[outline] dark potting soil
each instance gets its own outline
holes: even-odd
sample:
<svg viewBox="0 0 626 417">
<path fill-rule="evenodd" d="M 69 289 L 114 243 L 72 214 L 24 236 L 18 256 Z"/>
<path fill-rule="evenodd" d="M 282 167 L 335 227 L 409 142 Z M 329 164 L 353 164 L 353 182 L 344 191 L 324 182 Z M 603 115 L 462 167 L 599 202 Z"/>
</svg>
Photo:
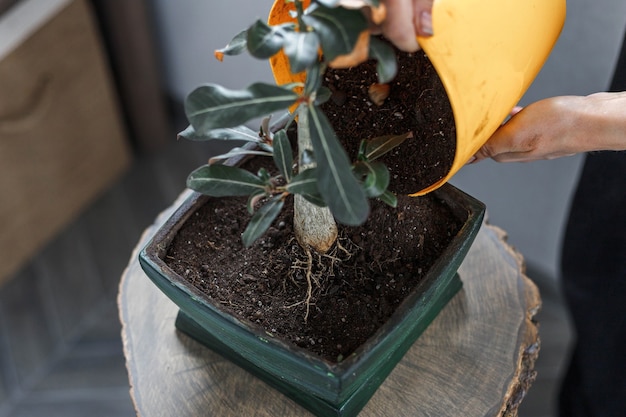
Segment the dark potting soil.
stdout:
<svg viewBox="0 0 626 417">
<path fill-rule="evenodd" d="M 402 194 L 412 194 L 429 186 L 446 176 L 452 165 L 456 147 L 456 132 L 452 110 L 442 83 L 429 60 L 423 52 L 407 53 L 397 51 L 398 75 L 389 85 L 389 95 L 381 105 L 375 105 L 369 94 L 369 87 L 377 83 L 376 62 L 370 61 L 351 69 L 329 70 L 325 76 L 325 84 L 332 92 L 331 99 L 322 106 L 349 155 L 355 157 L 361 140 L 386 135 L 412 133 L 412 137 L 381 159 L 389 169 L 392 178 L 391 191 Z"/>
<path fill-rule="evenodd" d="M 391 208 L 378 201 L 372 201 L 370 217 L 364 225 L 357 227 L 340 227 L 339 243 L 328 253 L 322 255 L 304 251 L 295 240 L 292 230 L 292 198 L 287 199 L 285 208 L 268 232 L 249 248 L 243 248 L 241 235 L 249 220 L 245 198 L 211 199 L 188 220 L 172 242 L 166 257 L 167 264 L 202 292 L 216 305 L 243 320 L 260 326 L 266 334 L 311 351 L 332 362 L 340 361 L 351 354 L 384 324 L 409 292 L 415 287 L 461 226 L 464 220 L 455 218 L 447 207 L 431 194 L 416 198 L 405 196 L 436 181 L 447 173 L 454 154 L 454 123 L 447 99 L 436 74 L 425 56 L 418 54 L 400 54 L 400 73 L 390 87 L 390 94 L 381 107 L 369 102 L 367 90 L 376 79 L 373 64 L 365 64 L 354 69 L 329 72 L 327 84 L 335 93 L 325 110 L 349 153 L 355 155 L 360 139 L 388 134 L 414 133 L 414 138 L 407 141 L 384 159 L 392 174 L 392 188 L 398 195 L 398 208 Z"/>
</svg>

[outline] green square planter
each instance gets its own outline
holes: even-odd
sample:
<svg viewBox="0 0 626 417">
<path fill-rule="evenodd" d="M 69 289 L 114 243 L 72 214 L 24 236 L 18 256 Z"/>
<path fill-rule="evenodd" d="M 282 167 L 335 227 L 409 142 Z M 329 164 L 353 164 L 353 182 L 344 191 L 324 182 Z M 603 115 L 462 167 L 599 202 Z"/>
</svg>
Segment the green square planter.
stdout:
<svg viewBox="0 0 626 417">
<path fill-rule="evenodd" d="M 168 267 L 163 260 L 169 244 L 184 222 L 210 198 L 194 193 L 165 223 L 139 255 L 140 264 L 148 276 L 180 309 L 176 322 L 177 328 L 263 380 L 318 416 L 356 416 L 419 336 L 463 285 L 456 272 L 481 226 L 485 208 L 482 203 L 449 184 L 433 192 L 450 207 L 455 216 L 464 221 L 464 225 L 421 282 L 403 302 L 390 319 L 363 345 L 352 355 L 340 363 L 330 363 L 302 349 L 268 336 L 260 327 L 240 321 L 209 303 L 205 297 Z"/>
</svg>

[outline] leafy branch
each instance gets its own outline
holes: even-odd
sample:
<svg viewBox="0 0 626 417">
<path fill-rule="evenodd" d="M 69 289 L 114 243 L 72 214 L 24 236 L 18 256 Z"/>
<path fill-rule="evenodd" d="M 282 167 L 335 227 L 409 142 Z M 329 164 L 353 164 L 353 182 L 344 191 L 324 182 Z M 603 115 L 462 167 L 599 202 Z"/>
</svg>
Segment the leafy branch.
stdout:
<svg viewBox="0 0 626 417">
<path fill-rule="evenodd" d="M 266 231 L 282 209 L 288 195 L 298 195 L 316 210 L 329 210 L 325 221 L 354 225 L 362 224 L 369 215 L 368 198 L 378 198 L 390 205 L 396 205 L 395 196 L 388 191 L 389 173 L 385 165 L 375 160 L 407 139 L 410 135 L 386 136 L 363 142 L 359 154 L 353 163 L 340 143 L 329 121 L 319 106 L 330 97 L 330 92 L 322 85 L 323 75 L 329 67 L 353 66 L 367 59 L 377 59 L 379 83 L 387 83 L 395 77 L 397 67 L 394 49 L 369 33 L 368 24 L 360 7 L 380 7 L 379 0 L 313 0 L 309 3 L 302 0 L 284 0 L 293 3 L 293 21 L 272 25 L 259 20 L 235 36 L 228 45 L 215 53 L 218 59 L 247 52 L 258 59 L 268 59 L 278 54 L 285 54 L 292 72 L 306 74 L 305 81 L 281 85 L 255 83 L 242 90 L 231 90 L 215 84 L 204 84 L 190 93 L 185 102 L 185 112 L 191 125 L 178 136 L 191 140 L 233 140 L 249 142 L 248 146 L 234 148 L 191 173 L 187 182 L 189 188 L 213 197 L 249 195 L 248 208 L 253 215 L 242 237 L 245 245 L 249 246 Z M 244 155 L 270 156 L 275 167 L 268 171 L 265 167 L 255 174 L 240 168 L 219 164 L 223 159 Z M 296 108 L 296 113 L 283 118 L 275 129 L 270 128 L 268 115 Z M 294 150 L 286 132 L 296 122 L 298 118 L 298 148 Z M 258 132 L 242 125 L 246 122 L 266 116 Z"/>
</svg>

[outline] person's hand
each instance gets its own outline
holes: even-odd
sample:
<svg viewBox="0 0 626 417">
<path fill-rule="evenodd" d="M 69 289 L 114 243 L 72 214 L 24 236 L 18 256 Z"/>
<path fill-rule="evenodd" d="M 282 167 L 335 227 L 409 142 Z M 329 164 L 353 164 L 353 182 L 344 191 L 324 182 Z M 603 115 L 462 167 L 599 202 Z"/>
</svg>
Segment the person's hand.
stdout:
<svg viewBox="0 0 626 417">
<path fill-rule="evenodd" d="M 584 152 L 602 150 L 626 150 L 626 93 L 598 93 L 586 97 L 576 96 L 564 96 L 545 99 L 532 104 L 522 109 L 518 108 L 514 109 L 511 119 L 503 124 L 469 162 L 473 163 L 490 157 L 499 162 L 519 162 L 558 158 Z"/>
<path fill-rule="evenodd" d="M 415 35 L 426 36 L 433 36 L 432 19 L 431 13 L 434 0 L 383 0 L 386 10 L 386 17 L 382 23 L 374 28 L 374 31 L 381 34 L 399 49 L 408 52 L 414 52 L 420 49 Z"/>
</svg>

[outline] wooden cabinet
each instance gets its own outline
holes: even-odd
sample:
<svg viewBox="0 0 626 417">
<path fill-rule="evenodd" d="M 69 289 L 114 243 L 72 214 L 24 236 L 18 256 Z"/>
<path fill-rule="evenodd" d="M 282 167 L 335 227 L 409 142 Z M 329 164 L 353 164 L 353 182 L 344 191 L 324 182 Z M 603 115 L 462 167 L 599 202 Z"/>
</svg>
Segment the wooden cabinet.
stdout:
<svg viewBox="0 0 626 417">
<path fill-rule="evenodd" d="M 21 0 L 0 17 L 0 256 L 0 283 L 8 278 L 16 269 L 122 173 L 129 164 L 131 156 L 108 66 L 89 4 L 86 0 Z"/>
</svg>

